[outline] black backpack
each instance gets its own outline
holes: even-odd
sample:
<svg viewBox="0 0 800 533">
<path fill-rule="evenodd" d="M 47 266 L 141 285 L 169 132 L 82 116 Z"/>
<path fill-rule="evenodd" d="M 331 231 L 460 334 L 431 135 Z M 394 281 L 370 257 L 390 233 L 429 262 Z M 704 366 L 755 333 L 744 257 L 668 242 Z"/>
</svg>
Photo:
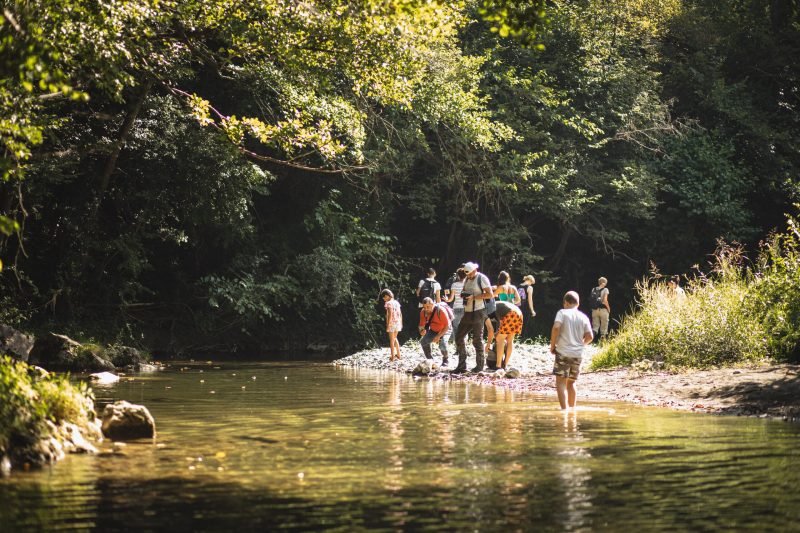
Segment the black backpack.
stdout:
<svg viewBox="0 0 800 533">
<path fill-rule="evenodd" d="M 590 305 L 592 309 L 599 309 L 604 307 L 602 301 L 602 288 L 598 287 L 592 289 L 590 296 Z"/>
<path fill-rule="evenodd" d="M 451 275 L 446 281 L 443 288 L 445 291 L 449 291 L 452 287 L 453 283 L 455 283 L 458 279 L 458 274 L 457 272 L 452 274 Z"/>
<path fill-rule="evenodd" d="M 425 298 L 429 297 L 435 301 L 435 297 L 434 284 L 437 282 L 426 279 L 423 284 L 420 288 L 418 300 L 421 304 Z"/>
</svg>

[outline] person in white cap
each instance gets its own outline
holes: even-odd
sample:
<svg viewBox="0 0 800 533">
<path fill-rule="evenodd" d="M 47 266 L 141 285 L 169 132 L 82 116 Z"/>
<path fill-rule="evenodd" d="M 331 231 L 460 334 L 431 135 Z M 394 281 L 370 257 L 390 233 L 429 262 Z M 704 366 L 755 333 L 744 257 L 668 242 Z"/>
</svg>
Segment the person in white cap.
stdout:
<svg viewBox="0 0 800 533">
<path fill-rule="evenodd" d="M 459 360 L 458 364 L 452 373 L 466 373 L 466 365 L 467 353 L 465 344 L 467 335 L 471 332 L 476 355 L 476 365 L 471 372 L 477 372 L 483 370 L 484 364 L 483 335 L 484 323 L 487 317 L 485 306 L 485 300 L 493 297 L 491 284 L 487 276 L 478 272 L 479 264 L 472 262 L 468 262 L 463 266 L 467 273 L 462 293 L 455 296 L 463 298 L 464 304 L 464 315 L 460 322 L 455 335 L 456 347 Z"/>
</svg>

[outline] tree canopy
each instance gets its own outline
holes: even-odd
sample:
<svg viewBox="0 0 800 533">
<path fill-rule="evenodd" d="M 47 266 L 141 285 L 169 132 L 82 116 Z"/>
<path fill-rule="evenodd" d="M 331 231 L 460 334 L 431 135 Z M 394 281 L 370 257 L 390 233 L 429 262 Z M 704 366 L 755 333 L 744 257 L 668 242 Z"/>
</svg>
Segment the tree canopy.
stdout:
<svg viewBox="0 0 800 533">
<path fill-rule="evenodd" d="M 0 141 L 3 149 L 0 212 L 3 321 L 68 324 L 90 336 L 117 336 L 166 351 L 298 347 L 320 340 L 345 344 L 375 341 L 381 327 L 372 303 L 380 289 L 389 286 L 406 302 L 423 267 L 433 265 L 446 274 L 466 259 L 477 259 L 487 273 L 537 274 L 540 303 L 557 302 L 565 287 L 586 290 L 598 275 L 607 275 L 621 299 L 653 262 L 669 273 L 685 273 L 714 250 L 717 237 L 753 245 L 781 222 L 798 198 L 798 7 L 790 0 L 705 0 L 517 2 L 362 1 L 134 0 L 102 3 L 61 0 L 5 1 L 0 18 Z"/>
</svg>

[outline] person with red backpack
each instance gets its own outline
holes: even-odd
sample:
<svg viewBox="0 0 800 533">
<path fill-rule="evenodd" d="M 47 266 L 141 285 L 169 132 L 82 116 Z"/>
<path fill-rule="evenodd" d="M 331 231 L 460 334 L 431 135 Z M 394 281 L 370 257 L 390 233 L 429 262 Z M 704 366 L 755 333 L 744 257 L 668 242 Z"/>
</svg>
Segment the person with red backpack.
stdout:
<svg viewBox="0 0 800 533">
<path fill-rule="evenodd" d="M 442 355 L 442 367 L 447 366 L 448 362 L 447 342 L 452 332 L 452 321 L 454 316 L 453 311 L 447 303 L 434 303 L 433 298 L 427 297 L 422 300 L 422 308 L 420 311 L 419 332 L 421 337 L 420 344 L 424 354 L 427 359 L 432 359 L 431 348 L 431 343 L 438 343 L 440 351 Z"/>
</svg>

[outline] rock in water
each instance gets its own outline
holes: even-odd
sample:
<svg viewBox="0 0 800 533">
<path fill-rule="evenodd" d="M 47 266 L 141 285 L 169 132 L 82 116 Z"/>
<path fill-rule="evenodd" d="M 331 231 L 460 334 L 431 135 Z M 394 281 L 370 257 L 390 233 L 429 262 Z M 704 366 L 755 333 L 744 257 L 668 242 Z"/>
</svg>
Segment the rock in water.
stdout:
<svg viewBox="0 0 800 533">
<path fill-rule="evenodd" d="M 427 375 L 437 370 L 439 365 L 432 360 L 426 359 L 422 361 L 413 369 L 412 374 L 417 375 Z"/>
<path fill-rule="evenodd" d="M 106 406 L 102 415 L 102 431 L 105 436 L 112 439 L 123 440 L 141 438 L 152 438 L 156 436 L 155 422 L 149 411 L 145 406 L 133 404 L 125 401 L 119 401 Z"/>
<path fill-rule="evenodd" d="M 520 377 L 521 373 L 519 369 L 512 367 L 508 369 L 507 369 L 505 373 L 505 377 L 508 378 L 515 379 Z"/>
<path fill-rule="evenodd" d="M 106 353 L 107 357 L 113 364 L 116 368 L 127 368 L 136 371 L 140 371 L 143 366 L 147 366 L 147 356 L 135 348 L 127 346 L 114 345 L 107 348 Z"/>
<path fill-rule="evenodd" d="M 95 382 L 99 384 L 108 384 L 117 382 L 121 379 L 117 375 L 110 372 L 102 372 L 100 373 L 95 373 L 91 374 L 90 379 Z"/>
</svg>

